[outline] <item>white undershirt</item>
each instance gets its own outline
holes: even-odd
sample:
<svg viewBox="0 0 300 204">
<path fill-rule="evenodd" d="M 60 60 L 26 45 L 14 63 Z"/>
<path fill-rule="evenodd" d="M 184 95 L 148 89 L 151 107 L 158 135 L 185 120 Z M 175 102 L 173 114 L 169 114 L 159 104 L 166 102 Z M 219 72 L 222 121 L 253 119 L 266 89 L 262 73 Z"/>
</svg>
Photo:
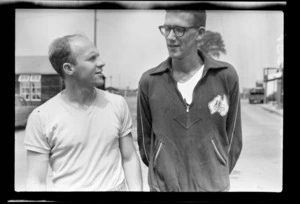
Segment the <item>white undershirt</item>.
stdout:
<svg viewBox="0 0 300 204">
<path fill-rule="evenodd" d="M 193 95 L 193 91 L 196 85 L 201 78 L 203 73 L 204 65 L 202 65 L 200 69 L 187 81 L 182 83 L 181 82 L 177 82 L 177 86 L 183 98 L 186 102 L 186 103 L 191 104 Z"/>
</svg>

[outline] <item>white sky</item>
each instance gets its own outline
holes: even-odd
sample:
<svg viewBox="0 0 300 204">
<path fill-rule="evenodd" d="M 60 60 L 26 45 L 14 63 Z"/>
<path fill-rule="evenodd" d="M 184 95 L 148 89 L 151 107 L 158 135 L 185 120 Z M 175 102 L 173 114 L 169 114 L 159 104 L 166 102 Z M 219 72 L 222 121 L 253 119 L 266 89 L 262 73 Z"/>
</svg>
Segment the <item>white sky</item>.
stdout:
<svg viewBox="0 0 300 204">
<path fill-rule="evenodd" d="M 100 52 L 101 57 L 106 63 L 104 69 L 104 73 L 107 77 L 106 86 L 137 88 L 139 80 L 143 72 L 157 65 L 168 57 L 168 53 L 165 44 L 164 37 L 159 33 L 158 26 L 164 23 L 165 10 L 97 10 L 97 46 Z M 220 32 L 223 38 L 227 52 L 227 55 L 221 55 L 220 59 L 231 63 L 237 69 L 240 79 L 240 89 L 247 88 L 255 86 L 255 80 L 263 80 L 263 67 L 278 67 L 278 60 L 279 56 L 277 47 L 280 42 L 276 39 L 283 35 L 283 13 L 280 11 L 207 11 L 207 25 L 206 29 L 211 31 Z M 93 41 L 94 37 L 94 10 L 34 9 L 16 9 L 16 56 L 43 55 L 47 55 L 49 45 L 55 38 L 74 33 L 83 33 Z"/>
</svg>

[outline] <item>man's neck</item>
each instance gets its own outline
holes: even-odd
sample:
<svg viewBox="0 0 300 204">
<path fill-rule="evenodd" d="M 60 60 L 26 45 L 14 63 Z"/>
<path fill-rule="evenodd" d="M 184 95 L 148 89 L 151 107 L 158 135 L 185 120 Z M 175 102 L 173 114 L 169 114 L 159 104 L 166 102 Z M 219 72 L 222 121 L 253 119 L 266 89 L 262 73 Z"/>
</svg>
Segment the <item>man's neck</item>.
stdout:
<svg viewBox="0 0 300 204">
<path fill-rule="evenodd" d="M 88 107 L 94 102 L 96 95 L 96 91 L 94 87 L 81 87 L 75 84 L 67 83 L 66 81 L 66 87 L 62 92 L 63 97 L 65 101 L 77 107 L 84 107 L 82 108 Z"/>
<path fill-rule="evenodd" d="M 173 75 L 174 79 L 178 82 L 184 82 L 188 80 L 202 67 L 203 63 L 203 62 L 200 56 L 199 56 L 197 52 L 196 55 L 188 56 L 186 58 L 182 59 L 172 59 L 172 65 Z"/>
</svg>

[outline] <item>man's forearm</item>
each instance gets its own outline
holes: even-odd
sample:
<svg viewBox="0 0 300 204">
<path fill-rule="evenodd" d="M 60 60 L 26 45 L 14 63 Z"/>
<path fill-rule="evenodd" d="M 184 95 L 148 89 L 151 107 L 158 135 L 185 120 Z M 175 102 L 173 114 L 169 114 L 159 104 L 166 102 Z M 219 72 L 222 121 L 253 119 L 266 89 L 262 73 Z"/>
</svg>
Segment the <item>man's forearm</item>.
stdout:
<svg viewBox="0 0 300 204">
<path fill-rule="evenodd" d="M 141 166 L 140 165 L 139 159 L 136 153 L 134 153 L 131 157 L 130 159 L 123 161 L 123 166 L 127 183 L 130 192 L 131 191 L 140 191 L 144 190 L 142 188 L 143 185 L 142 180 Z"/>
<path fill-rule="evenodd" d="M 47 190 L 46 186 L 46 182 L 44 181 L 39 181 L 38 179 L 28 178 L 27 177 L 26 184 L 26 191 L 45 191 Z"/>
<path fill-rule="evenodd" d="M 26 186 L 26 190 L 29 191 L 45 191 L 47 190 L 46 181 L 48 169 L 49 154 L 35 152 L 31 151 L 27 151 L 27 171 Z"/>
<path fill-rule="evenodd" d="M 149 107 L 149 103 L 146 96 L 143 93 L 142 89 L 141 88 L 138 96 L 137 111 L 137 139 L 139 147 L 139 151 L 141 158 L 143 162 L 146 166 L 149 166 L 149 153 L 151 137 L 151 121 L 152 121 L 151 117 L 151 113 Z"/>
</svg>

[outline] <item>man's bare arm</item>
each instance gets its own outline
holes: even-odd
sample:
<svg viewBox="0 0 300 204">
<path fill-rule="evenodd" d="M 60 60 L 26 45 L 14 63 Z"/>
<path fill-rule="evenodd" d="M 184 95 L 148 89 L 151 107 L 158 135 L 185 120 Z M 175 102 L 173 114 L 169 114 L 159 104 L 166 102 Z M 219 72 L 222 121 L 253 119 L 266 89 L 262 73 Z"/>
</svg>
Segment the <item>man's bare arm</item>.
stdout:
<svg viewBox="0 0 300 204">
<path fill-rule="evenodd" d="M 120 139 L 120 149 L 122 157 L 122 162 L 128 187 L 130 191 L 142 191 L 142 176 L 140 162 L 134 146 L 133 141 L 132 135 L 130 132 L 129 134 L 121 138 Z"/>
<path fill-rule="evenodd" d="M 48 170 L 49 154 L 45 153 L 40 153 L 28 150 L 27 153 L 27 172 L 26 187 L 26 191 L 45 191 L 47 190 L 46 185 L 46 179 Z"/>
</svg>

